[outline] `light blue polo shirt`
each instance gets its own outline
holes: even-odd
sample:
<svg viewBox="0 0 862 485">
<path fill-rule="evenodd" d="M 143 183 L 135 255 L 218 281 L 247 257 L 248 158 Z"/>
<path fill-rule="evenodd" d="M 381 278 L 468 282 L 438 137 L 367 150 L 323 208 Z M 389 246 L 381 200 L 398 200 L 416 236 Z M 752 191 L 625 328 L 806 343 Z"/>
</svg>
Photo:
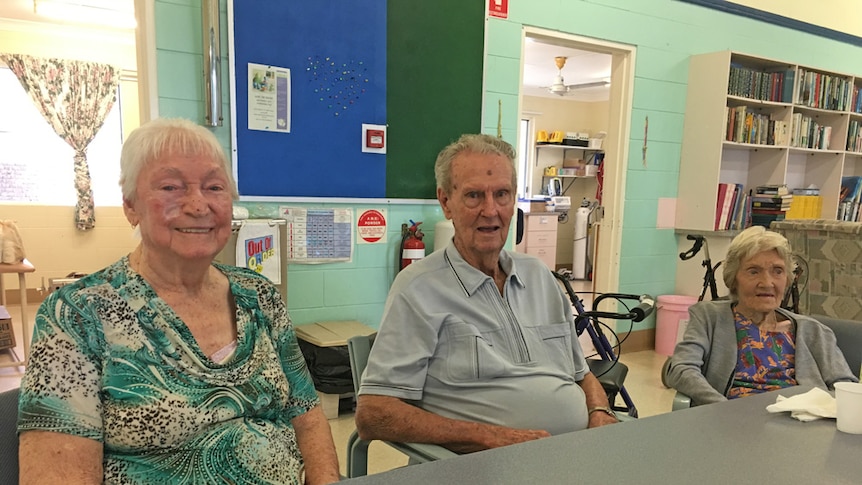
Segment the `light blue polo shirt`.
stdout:
<svg viewBox="0 0 862 485">
<path fill-rule="evenodd" d="M 502 296 L 491 278 L 468 264 L 450 241 L 448 247 L 410 265 L 397 276 L 389 293 L 379 331 L 370 355 L 359 393 L 392 396 L 411 402 L 428 411 L 452 418 L 520 428 L 541 429 L 556 434 L 587 428 L 588 418 L 584 394 L 578 383 L 589 370 L 575 332 L 572 312 L 561 288 L 544 263 L 530 255 L 501 251 L 500 264 L 507 275 Z"/>
</svg>

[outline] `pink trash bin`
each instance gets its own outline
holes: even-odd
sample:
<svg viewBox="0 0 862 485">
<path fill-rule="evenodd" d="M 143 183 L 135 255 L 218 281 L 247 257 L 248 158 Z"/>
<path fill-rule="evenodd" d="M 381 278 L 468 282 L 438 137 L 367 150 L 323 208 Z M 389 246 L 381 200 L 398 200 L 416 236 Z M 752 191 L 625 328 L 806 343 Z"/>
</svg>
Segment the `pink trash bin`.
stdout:
<svg viewBox="0 0 862 485">
<path fill-rule="evenodd" d="M 672 355 L 676 344 L 681 338 L 689 319 L 688 311 L 689 307 L 698 301 L 697 297 L 681 295 L 662 295 L 657 297 L 657 313 L 655 345 L 655 352 L 667 356 Z"/>
</svg>

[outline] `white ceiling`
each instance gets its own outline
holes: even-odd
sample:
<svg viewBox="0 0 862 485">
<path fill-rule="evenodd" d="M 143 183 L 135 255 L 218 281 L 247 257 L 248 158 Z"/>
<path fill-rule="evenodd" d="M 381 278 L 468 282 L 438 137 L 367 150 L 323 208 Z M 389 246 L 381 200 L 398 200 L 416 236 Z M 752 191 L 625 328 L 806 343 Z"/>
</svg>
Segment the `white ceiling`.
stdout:
<svg viewBox="0 0 862 485">
<path fill-rule="evenodd" d="M 524 70 L 522 82 L 522 90 L 524 95 L 536 96 L 575 101 L 606 101 L 609 97 L 609 86 L 579 89 L 569 92 L 565 97 L 549 93 L 547 87 L 551 85 L 559 72 L 553 59 L 558 56 L 568 57 L 561 73 L 567 85 L 600 81 L 611 77 L 611 55 L 577 49 L 571 46 L 559 45 L 566 42 L 551 43 L 527 37 L 524 48 Z"/>
<path fill-rule="evenodd" d="M 542 40 L 528 37 L 525 42 L 522 90 L 524 95 L 537 96 L 570 101 L 607 101 L 609 94 L 609 87 L 603 87 L 579 89 L 562 96 L 549 93 L 547 87 L 551 85 L 558 71 L 553 58 L 560 56 L 567 57 L 566 64 L 562 70 L 565 84 L 578 84 L 603 80 L 610 77 L 611 55 L 577 49 L 560 40 Z M 93 26 L 75 25 L 70 22 L 37 16 L 34 12 L 33 0 L 0 0 L 0 19 L 60 25 L 71 28 L 97 28 Z M 71 0 L 76 3 L 99 7 L 113 6 L 133 10 L 134 0 Z"/>
</svg>

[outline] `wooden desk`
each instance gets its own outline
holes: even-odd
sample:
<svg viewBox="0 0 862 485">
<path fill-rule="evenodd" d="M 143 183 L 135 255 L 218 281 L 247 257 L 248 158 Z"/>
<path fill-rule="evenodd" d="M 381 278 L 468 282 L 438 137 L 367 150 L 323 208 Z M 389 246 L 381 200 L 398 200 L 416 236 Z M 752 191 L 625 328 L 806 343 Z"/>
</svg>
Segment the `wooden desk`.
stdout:
<svg viewBox="0 0 862 485">
<path fill-rule="evenodd" d="M 35 267 L 25 258 L 23 262 L 14 264 L 0 263 L 0 305 L 6 306 L 6 295 L 3 280 L 3 275 L 9 273 L 17 273 L 18 277 L 21 311 L 21 325 L 24 354 L 23 360 L 12 362 L 0 363 L 0 367 L 25 366 L 29 353 L 29 349 L 31 336 L 30 325 L 27 313 L 27 290 L 25 277 L 26 273 L 31 273 L 35 271 Z"/>
<path fill-rule="evenodd" d="M 495 484 L 635 483 L 642 484 L 704 484 L 766 481 L 783 484 L 858 484 L 862 475 L 862 436 L 837 431 L 835 420 L 826 419 L 805 423 L 792 419 L 788 413 L 769 414 L 764 408 L 775 401 L 778 394 L 787 396 L 808 391 L 810 387 L 798 387 L 664 414 L 600 428 L 575 432 L 520 444 L 397 469 L 351 480 L 357 484 L 468 483 L 472 485 Z"/>
</svg>

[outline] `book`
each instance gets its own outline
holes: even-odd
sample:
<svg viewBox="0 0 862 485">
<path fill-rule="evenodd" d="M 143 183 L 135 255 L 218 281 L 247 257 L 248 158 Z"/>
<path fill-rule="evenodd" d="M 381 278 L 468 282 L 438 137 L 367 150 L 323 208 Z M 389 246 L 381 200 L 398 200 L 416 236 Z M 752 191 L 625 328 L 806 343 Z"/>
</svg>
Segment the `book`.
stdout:
<svg viewBox="0 0 862 485">
<path fill-rule="evenodd" d="M 739 183 L 735 185 L 733 196 L 733 202 L 730 216 L 729 216 L 726 229 L 731 230 L 738 228 L 738 222 L 742 204 L 742 201 L 744 197 L 743 193 L 744 185 Z"/>
<path fill-rule="evenodd" d="M 724 199 L 726 195 L 726 184 L 719 182 L 717 190 L 716 204 L 714 220 L 714 230 L 719 230 L 719 224 L 721 216 L 722 209 L 724 204 Z"/>
<path fill-rule="evenodd" d="M 795 69 L 790 68 L 785 71 L 782 83 L 782 87 L 781 100 L 786 103 L 792 103 L 795 73 Z"/>
<path fill-rule="evenodd" d="M 860 198 L 862 198 L 862 176 L 843 176 L 841 183 L 841 188 L 839 198 L 838 220 L 849 221 L 859 221 L 859 215 Z"/>
<path fill-rule="evenodd" d="M 784 184 L 768 184 L 766 185 L 760 185 L 755 188 L 755 194 L 758 195 L 762 194 L 769 195 L 785 195 L 790 193 L 788 187 Z"/>
</svg>

